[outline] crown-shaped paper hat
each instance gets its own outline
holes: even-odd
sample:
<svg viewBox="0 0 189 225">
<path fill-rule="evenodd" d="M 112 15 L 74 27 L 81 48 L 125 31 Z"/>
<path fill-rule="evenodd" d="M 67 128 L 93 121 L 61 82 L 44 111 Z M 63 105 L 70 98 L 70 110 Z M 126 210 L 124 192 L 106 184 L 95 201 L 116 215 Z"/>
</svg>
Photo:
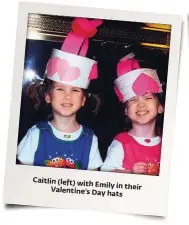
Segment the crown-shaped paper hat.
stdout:
<svg viewBox="0 0 189 225">
<path fill-rule="evenodd" d="M 97 27 L 101 25 L 103 21 L 101 20 L 89 20 L 85 18 L 75 18 L 72 23 L 72 30 L 67 36 L 64 41 L 62 45 L 61 50 L 53 49 L 51 57 L 48 61 L 45 73 L 46 77 L 49 79 L 68 85 L 82 88 L 87 89 L 91 79 L 96 79 L 98 76 L 97 61 L 85 57 L 87 53 L 89 43 L 88 38 L 93 37 L 97 31 Z"/>
<path fill-rule="evenodd" d="M 131 53 L 130 54 L 124 57 L 118 62 L 117 67 L 117 74 L 118 78 L 114 81 L 115 85 L 114 89 L 120 101 L 125 102 L 135 96 L 141 96 L 148 92 L 155 93 L 159 93 L 163 92 L 158 76 L 156 70 L 151 69 L 147 68 L 140 68 L 138 61 L 134 58 L 135 54 Z"/>
</svg>

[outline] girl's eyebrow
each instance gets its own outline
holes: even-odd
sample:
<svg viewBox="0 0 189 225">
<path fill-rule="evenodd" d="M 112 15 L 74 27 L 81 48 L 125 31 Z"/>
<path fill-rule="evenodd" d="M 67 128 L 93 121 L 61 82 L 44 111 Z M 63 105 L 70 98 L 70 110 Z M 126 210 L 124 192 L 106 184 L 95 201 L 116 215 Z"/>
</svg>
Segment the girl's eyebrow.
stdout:
<svg viewBox="0 0 189 225">
<path fill-rule="evenodd" d="M 148 93 L 146 93 L 142 96 L 150 96 L 154 97 L 152 93 L 146 92 Z"/>
<path fill-rule="evenodd" d="M 135 99 L 137 99 L 136 95 L 135 97 L 130 98 L 128 101 Z"/>
<path fill-rule="evenodd" d="M 56 88 L 64 88 L 66 86 L 62 85 L 58 85 L 60 84 L 53 86 Z"/>
</svg>

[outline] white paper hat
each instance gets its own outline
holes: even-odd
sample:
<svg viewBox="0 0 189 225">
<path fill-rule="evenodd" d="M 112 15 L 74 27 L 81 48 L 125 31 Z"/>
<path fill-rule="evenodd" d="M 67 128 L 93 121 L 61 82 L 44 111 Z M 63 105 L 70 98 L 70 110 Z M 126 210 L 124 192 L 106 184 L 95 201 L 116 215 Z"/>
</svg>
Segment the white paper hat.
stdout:
<svg viewBox="0 0 189 225">
<path fill-rule="evenodd" d="M 135 96 L 141 96 L 148 92 L 155 93 L 159 93 L 163 92 L 158 76 L 156 70 L 151 69 L 147 68 L 140 68 L 138 61 L 134 58 L 134 54 L 132 53 L 122 58 L 117 65 L 117 74 L 118 78 L 114 81 L 115 85 L 114 89 L 120 101 L 125 102 Z"/>
<path fill-rule="evenodd" d="M 46 69 L 45 74 L 47 78 L 64 84 L 76 87 L 87 89 L 91 80 L 97 78 L 98 76 L 97 61 L 85 57 L 87 53 L 89 43 L 88 38 L 92 37 L 96 34 L 98 26 L 102 24 L 103 20 L 89 20 L 85 18 L 75 18 L 72 24 L 72 32 L 69 33 L 65 39 L 62 45 L 61 50 L 53 49 L 51 57 L 48 62 Z"/>
</svg>

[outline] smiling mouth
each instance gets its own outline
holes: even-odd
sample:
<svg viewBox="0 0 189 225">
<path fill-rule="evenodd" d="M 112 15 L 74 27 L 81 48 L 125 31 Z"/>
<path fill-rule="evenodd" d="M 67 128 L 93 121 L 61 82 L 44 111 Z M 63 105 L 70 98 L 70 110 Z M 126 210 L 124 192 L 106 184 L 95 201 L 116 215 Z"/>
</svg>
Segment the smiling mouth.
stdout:
<svg viewBox="0 0 189 225">
<path fill-rule="evenodd" d="M 139 116 L 143 116 L 147 114 L 148 114 L 149 111 L 145 110 L 146 111 L 138 111 L 135 113 Z"/>
<path fill-rule="evenodd" d="M 60 104 L 64 107 L 69 108 L 73 106 L 73 104 L 69 103 L 63 103 L 65 104 Z"/>
</svg>

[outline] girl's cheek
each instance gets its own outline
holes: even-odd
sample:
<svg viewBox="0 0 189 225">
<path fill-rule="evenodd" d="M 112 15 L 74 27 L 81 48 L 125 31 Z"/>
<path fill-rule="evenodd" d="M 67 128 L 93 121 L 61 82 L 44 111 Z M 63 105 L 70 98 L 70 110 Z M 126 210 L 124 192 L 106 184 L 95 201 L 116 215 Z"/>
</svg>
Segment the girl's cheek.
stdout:
<svg viewBox="0 0 189 225">
<path fill-rule="evenodd" d="M 130 115 L 132 111 L 132 107 L 127 107 L 125 110 L 125 115 L 129 115 L 128 116 Z"/>
</svg>

